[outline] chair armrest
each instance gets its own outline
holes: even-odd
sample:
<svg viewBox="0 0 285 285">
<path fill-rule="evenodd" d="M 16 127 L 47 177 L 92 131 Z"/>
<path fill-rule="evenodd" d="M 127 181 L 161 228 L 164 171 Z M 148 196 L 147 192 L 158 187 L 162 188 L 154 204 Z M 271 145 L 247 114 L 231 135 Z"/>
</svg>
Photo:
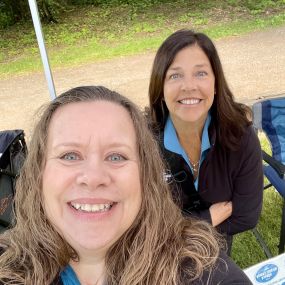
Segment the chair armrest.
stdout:
<svg viewBox="0 0 285 285">
<path fill-rule="evenodd" d="M 284 165 L 280 162 L 275 159 L 264 151 L 262 151 L 263 160 L 269 164 L 278 174 L 280 177 L 284 179 L 285 177 L 285 165 Z"/>
</svg>

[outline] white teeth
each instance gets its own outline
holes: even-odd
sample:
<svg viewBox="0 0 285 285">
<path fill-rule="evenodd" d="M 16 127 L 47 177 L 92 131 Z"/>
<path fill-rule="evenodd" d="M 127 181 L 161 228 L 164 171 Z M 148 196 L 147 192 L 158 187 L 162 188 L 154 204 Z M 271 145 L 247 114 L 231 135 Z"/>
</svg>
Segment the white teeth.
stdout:
<svg viewBox="0 0 285 285">
<path fill-rule="evenodd" d="M 198 104 L 200 101 L 200 99 L 197 99 L 194 98 L 190 99 L 185 99 L 178 101 L 183 104 L 188 105 Z"/>
<path fill-rule="evenodd" d="M 75 203 L 77 204 L 72 204 L 73 207 L 78 210 L 80 208 L 80 204 Z"/>
<path fill-rule="evenodd" d="M 91 211 L 94 212 L 101 210 L 99 205 L 92 205 Z"/>
<path fill-rule="evenodd" d="M 90 212 L 92 208 L 92 205 L 86 204 L 85 204 L 81 206 L 81 208 L 83 211 Z"/>
<path fill-rule="evenodd" d="M 86 204 L 72 203 L 71 201 L 71 205 L 74 209 L 85 212 L 100 212 L 107 211 L 112 207 L 113 203 L 107 204 Z"/>
</svg>

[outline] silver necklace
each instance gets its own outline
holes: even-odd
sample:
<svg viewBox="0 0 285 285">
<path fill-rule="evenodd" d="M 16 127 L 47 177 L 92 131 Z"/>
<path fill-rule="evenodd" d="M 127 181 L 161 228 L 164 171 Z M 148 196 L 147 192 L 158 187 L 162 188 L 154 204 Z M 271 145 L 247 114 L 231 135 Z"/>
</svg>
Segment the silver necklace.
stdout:
<svg viewBox="0 0 285 285">
<path fill-rule="evenodd" d="M 194 172 L 198 172 L 199 164 L 199 160 L 195 163 L 192 162 L 189 156 L 188 157 L 188 158 Z"/>
</svg>

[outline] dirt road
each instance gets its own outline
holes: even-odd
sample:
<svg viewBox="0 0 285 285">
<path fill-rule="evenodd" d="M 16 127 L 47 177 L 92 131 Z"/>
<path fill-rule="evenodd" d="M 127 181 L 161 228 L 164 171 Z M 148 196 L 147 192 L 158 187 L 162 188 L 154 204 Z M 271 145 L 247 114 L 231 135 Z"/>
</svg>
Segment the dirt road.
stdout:
<svg viewBox="0 0 285 285">
<path fill-rule="evenodd" d="M 242 36 L 226 38 L 216 42 L 228 81 L 238 101 L 242 101 L 250 104 L 255 100 L 262 97 L 274 96 L 285 93 L 285 26 L 253 33 Z M 102 62 L 95 62 L 74 68 L 67 69 L 53 70 L 53 75 L 57 94 L 79 85 L 104 85 L 120 92 L 133 100 L 141 106 L 145 106 L 147 102 L 147 94 L 149 78 L 154 52 L 135 56 L 120 58 Z M 46 82 L 43 73 L 35 73 L 29 75 L 12 77 L 4 80 L 0 80 L 0 107 L 1 113 L 0 130 L 22 128 L 29 134 L 35 110 L 42 104 L 50 100 Z"/>
</svg>

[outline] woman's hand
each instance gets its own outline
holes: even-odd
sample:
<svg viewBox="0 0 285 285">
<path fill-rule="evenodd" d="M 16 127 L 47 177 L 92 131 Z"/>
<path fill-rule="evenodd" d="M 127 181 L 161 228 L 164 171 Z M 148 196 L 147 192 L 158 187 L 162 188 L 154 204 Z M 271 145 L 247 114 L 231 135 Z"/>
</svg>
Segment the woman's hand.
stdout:
<svg viewBox="0 0 285 285">
<path fill-rule="evenodd" d="M 212 205 L 211 205 L 209 209 L 213 226 L 217 226 L 231 216 L 232 212 L 232 203 L 231 201 L 227 201 L 225 202 L 219 202 Z"/>
</svg>

